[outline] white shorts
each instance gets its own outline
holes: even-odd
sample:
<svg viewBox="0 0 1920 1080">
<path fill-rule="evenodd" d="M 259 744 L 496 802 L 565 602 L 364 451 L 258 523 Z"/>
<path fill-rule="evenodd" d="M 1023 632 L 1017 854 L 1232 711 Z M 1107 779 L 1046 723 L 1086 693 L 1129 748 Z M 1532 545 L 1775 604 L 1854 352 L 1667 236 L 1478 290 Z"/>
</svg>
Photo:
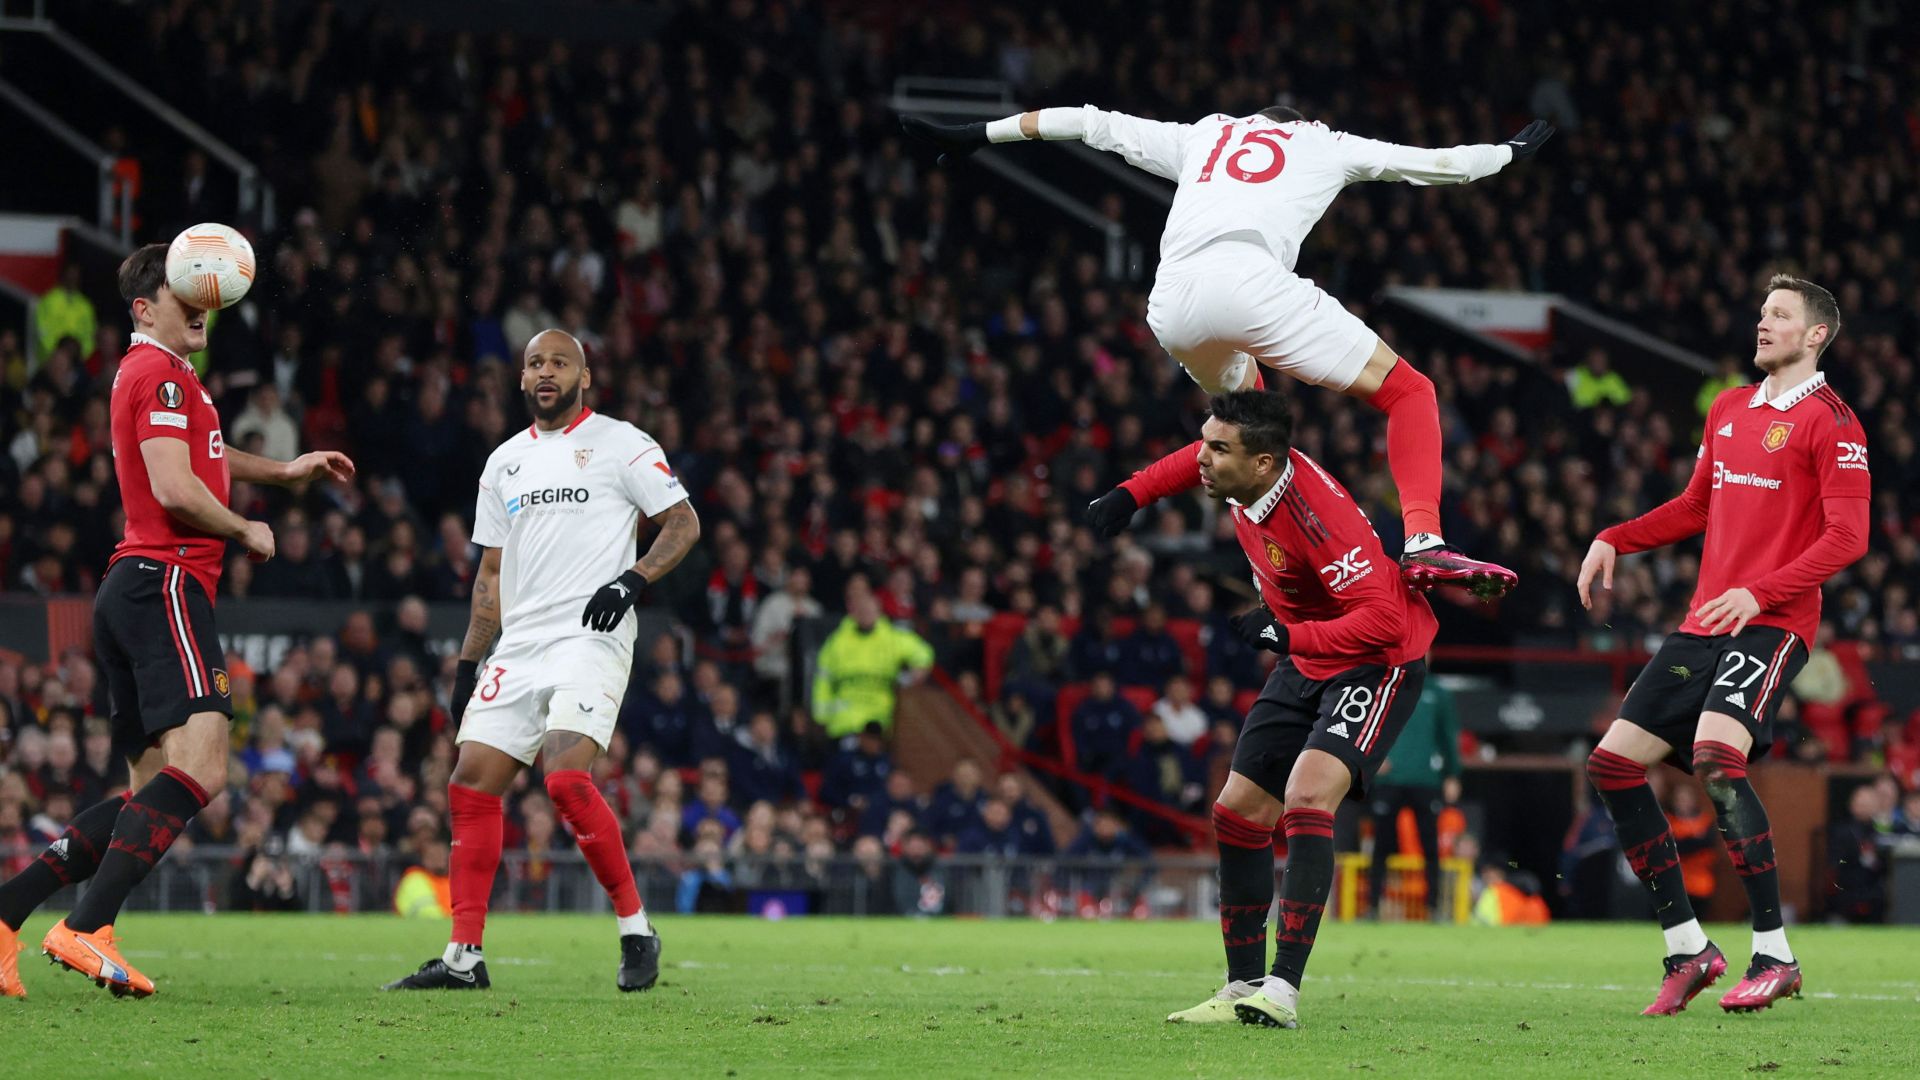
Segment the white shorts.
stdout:
<svg viewBox="0 0 1920 1080">
<path fill-rule="evenodd" d="M 497 749 L 531 766 L 548 731 L 570 731 L 589 737 L 604 751 L 614 732 L 632 665 L 631 647 L 608 634 L 591 637 L 572 637 L 549 643 L 503 643 L 479 668 L 477 685 L 456 737 L 456 743 L 477 742 Z"/>
<path fill-rule="evenodd" d="M 1306 383 L 1343 392 L 1360 376 L 1379 341 L 1373 330 L 1313 282 L 1283 269 L 1263 245 L 1234 240 L 1217 242 L 1171 268 L 1162 267 L 1149 298 L 1147 321 L 1162 346 L 1184 366 L 1193 380 L 1209 393 L 1232 391 L 1251 379 L 1247 366 L 1252 360 Z"/>
</svg>

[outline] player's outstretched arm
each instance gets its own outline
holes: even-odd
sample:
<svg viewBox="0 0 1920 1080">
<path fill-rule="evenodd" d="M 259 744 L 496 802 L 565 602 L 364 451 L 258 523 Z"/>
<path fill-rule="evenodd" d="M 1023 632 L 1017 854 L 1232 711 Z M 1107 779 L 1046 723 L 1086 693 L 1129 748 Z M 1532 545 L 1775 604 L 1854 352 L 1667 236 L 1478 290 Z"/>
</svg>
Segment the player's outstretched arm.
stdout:
<svg viewBox="0 0 1920 1080">
<path fill-rule="evenodd" d="M 1442 148 L 1424 148 L 1367 139 L 1342 132 L 1337 141 L 1347 155 L 1347 182 L 1370 180 L 1399 181 L 1421 186 L 1464 184 L 1495 174 L 1510 163 L 1532 157 L 1551 137 L 1557 129 L 1546 120 L 1535 120 L 1514 136 L 1500 144 L 1473 144 Z"/>
<path fill-rule="evenodd" d="M 902 129 L 909 135 L 940 150 L 939 164 L 950 165 L 987 145 L 1034 140 L 1058 141 L 1079 140 L 1097 149 L 1118 153 L 1133 165 L 1168 179 L 1178 179 L 1180 151 L 1188 125 L 1150 120 L 1086 106 L 1082 107 L 1054 107 L 1024 112 L 996 120 L 957 124 L 940 124 L 916 117 L 902 117 Z"/>
<path fill-rule="evenodd" d="M 257 561 L 271 559 L 275 552 L 275 540 L 267 523 L 247 520 L 226 507 L 193 472 L 187 443 L 179 438 L 159 437 L 142 440 L 140 449 L 155 499 L 172 517 L 203 532 L 237 542 Z"/>
<path fill-rule="evenodd" d="M 682 561 L 700 535 L 699 520 L 689 501 L 683 499 L 650 518 L 658 530 L 648 550 L 634 566 L 596 592 L 583 612 L 582 625 L 603 632 L 615 630 L 650 582 L 658 580 Z"/>
<path fill-rule="evenodd" d="M 1700 534 L 1707 528 L 1712 488 L 1712 463 L 1704 445 L 1688 484 L 1681 494 L 1638 517 L 1602 530 L 1597 539 L 1611 547 L 1616 554 L 1630 554 L 1663 546 Z"/>
<path fill-rule="evenodd" d="M 225 451 L 230 474 L 233 480 L 289 487 L 327 477 L 342 481 L 350 480 L 355 475 L 355 466 L 345 454 L 335 451 L 316 451 L 304 454 L 289 462 L 281 462 L 228 447 Z"/>
<path fill-rule="evenodd" d="M 1190 490 L 1200 485 L 1198 454 L 1201 444 L 1197 441 L 1173 452 L 1140 470 L 1117 487 L 1088 504 L 1084 518 L 1096 535 L 1109 538 L 1121 534 L 1137 511 L 1161 499 Z"/>
<path fill-rule="evenodd" d="M 473 585 L 470 603 L 470 622 L 460 653 L 450 704 L 454 724 L 457 729 L 476 687 L 479 661 L 483 660 L 501 632 L 499 582 L 502 548 L 484 547 Z"/>
</svg>

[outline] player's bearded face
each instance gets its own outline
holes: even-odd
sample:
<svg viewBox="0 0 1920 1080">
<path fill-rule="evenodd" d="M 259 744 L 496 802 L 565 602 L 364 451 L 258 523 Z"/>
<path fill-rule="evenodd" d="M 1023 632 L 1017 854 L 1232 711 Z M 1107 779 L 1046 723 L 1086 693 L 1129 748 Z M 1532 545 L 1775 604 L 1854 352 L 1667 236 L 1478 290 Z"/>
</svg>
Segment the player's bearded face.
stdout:
<svg viewBox="0 0 1920 1080">
<path fill-rule="evenodd" d="M 570 357 L 532 356 L 523 370 L 522 387 L 530 411 L 539 422 L 550 423 L 567 415 L 579 403 L 584 383 L 584 368 Z"/>
</svg>

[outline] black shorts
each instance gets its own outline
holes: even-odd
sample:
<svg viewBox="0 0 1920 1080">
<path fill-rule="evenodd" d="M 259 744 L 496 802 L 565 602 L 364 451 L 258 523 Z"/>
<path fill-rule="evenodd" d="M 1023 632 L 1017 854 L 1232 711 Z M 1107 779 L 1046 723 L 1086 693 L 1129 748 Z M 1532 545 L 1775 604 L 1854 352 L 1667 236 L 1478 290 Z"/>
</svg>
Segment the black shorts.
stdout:
<svg viewBox="0 0 1920 1080">
<path fill-rule="evenodd" d="M 1804 640 L 1777 627 L 1749 626 L 1738 635 L 1709 637 L 1677 632 L 1668 636 L 1629 689 L 1618 716 L 1646 730 L 1675 747 L 1674 763 L 1690 772 L 1691 751 L 1701 713 L 1711 711 L 1735 717 L 1747 728 L 1755 743 L 1749 757 L 1758 757 L 1773 742 L 1773 722 L 1787 688 L 1809 657 Z"/>
<path fill-rule="evenodd" d="M 130 556 L 114 561 L 99 589 L 92 612 L 95 652 L 109 691 L 116 749 L 129 758 L 138 757 L 165 732 L 180 726 L 195 713 L 216 712 L 232 717 L 230 687 L 222 648 L 215 631 L 211 601 L 197 579 L 180 567 L 147 557 Z"/>
<path fill-rule="evenodd" d="M 1318 749 L 1336 756 L 1348 766 L 1352 781 L 1347 798 L 1361 798 L 1418 702 L 1427 671 L 1423 660 L 1396 667 L 1363 664 L 1325 680 L 1309 679 L 1299 673 L 1289 657 L 1281 659 L 1247 716 L 1235 748 L 1232 768 L 1278 800 L 1283 800 L 1288 776 L 1303 749 Z"/>
</svg>

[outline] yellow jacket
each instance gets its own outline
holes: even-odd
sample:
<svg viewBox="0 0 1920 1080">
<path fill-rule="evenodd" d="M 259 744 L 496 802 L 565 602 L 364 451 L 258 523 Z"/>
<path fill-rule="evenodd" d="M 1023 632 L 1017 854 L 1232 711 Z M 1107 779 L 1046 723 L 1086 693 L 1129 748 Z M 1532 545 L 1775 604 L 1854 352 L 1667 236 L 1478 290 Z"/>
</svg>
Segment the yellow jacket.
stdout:
<svg viewBox="0 0 1920 1080">
<path fill-rule="evenodd" d="M 837 738 L 860 733 L 870 721 L 891 729 L 897 681 L 903 669 L 927 669 L 933 664 L 933 648 L 911 630 L 901 628 L 882 618 L 870 630 L 862 632 L 852 617 L 848 615 L 828 638 L 819 653 L 813 688 L 813 715 L 830 736 Z"/>
</svg>

